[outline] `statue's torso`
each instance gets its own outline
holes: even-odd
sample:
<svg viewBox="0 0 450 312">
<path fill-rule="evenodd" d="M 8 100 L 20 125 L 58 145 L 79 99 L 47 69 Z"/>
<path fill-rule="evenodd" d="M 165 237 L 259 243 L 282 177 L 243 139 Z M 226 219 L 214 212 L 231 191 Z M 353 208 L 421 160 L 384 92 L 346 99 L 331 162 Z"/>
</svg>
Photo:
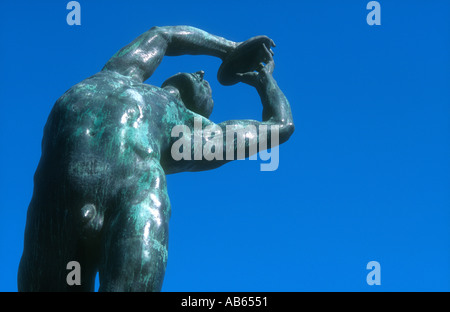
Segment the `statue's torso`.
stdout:
<svg viewBox="0 0 450 312">
<path fill-rule="evenodd" d="M 41 184 L 45 187 L 46 183 L 51 180 L 54 185 L 46 189 L 60 188 L 77 195 L 76 198 L 90 199 L 90 201 L 107 209 L 111 201 L 116 206 L 123 206 L 131 202 L 137 203 L 147 201 L 153 202 L 165 214 L 169 214 L 170 206 L 167 194 L 165 173 L 160 163 L 161 153 L 168 149 L 171 128 L 178 117 L 178 111 L 176 99 L 162 89 L 133 81 L 126 77 L 110 72 L 100 72 L 69 89 L 55 104 L 45 127 L 42 148 L 42 156 L 35 178 L 35 185 Z"/>
</svg>

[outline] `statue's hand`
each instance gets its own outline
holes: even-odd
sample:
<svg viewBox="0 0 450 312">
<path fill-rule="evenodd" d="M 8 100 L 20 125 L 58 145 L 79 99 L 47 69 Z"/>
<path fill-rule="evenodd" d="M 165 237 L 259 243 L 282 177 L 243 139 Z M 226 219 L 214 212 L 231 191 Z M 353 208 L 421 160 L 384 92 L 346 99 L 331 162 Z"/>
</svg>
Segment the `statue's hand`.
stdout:
<svg viewBox="0 0 450 312">
<path fill-rule="evenodd" d="M 266 43 L 261 46 L 261 50 L 263 55 L 265 54 L 265 52 L 262 46 L 266 46 L 272 54 L 273 55 L 272 47 L 276 47 L 276 45 L 274 41 L 270 38 L 266 36 L 257 36 L 261 41 L 264 37 L 264 39 Z M 227 53 L 228 55 L 234 53 L 236 49 L 237 49 L 242 45 L 245 43 L 246 43 L 255 39 L 257 37 L 252 37 L 246 41 L 238 42 L 233 42 L 233 46 L 231 50 Z"/>
<path fill-rule="evenodd" d="M 262 62 L 260 62 L 257 68 L 252 72 L 240 73 L 236 73 L 240 81 L 256 88 L 262 87 L 267 80 L 267 77 L 272 75 L 273 71 L 274 71 L 275 65 L 273 58 L 273 51 L 264 44 L 263 45 L 264 52 Z"/>
</svg>

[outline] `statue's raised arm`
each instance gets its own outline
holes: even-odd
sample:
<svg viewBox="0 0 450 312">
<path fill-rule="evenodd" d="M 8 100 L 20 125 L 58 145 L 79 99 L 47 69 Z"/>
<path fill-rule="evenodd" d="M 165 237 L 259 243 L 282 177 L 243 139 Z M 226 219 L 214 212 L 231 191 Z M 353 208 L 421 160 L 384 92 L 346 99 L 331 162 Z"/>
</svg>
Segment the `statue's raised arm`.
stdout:
<svg viewBox="0 0 450 312">
<path fill-rule="evenodd" d="M 211 55 L 222 59 L 229 53 L 235 49 L 238 43 L 208 33 L 200 29 L 189 26 L 165 26 L 161 27 L 153 27 L 117 52 L 106 64 L 103 70 L 111 70 L 126 76 L 132 77 L 142 82 L 146 80 L 150 77 L 161 62 L 164 56 L 175 56 L 187 54 L 192 55 Z"/>
<path fill-rule="evenodd" d="M 225 81 L 242 82 L 254 87 L 260 96 L 263 108 L 261 121 L 245 119 L 237 120 L 230 120 L 216 124 L 207 119 L 211 113 L 212 108 L 205 113 L 199 110 L 199 114 L 194 113 L 190 110 L 185 110 L 185 123 L 173 129 L 172 138 L 171 153 L 163 160 L 166 173 L 172 173 L 184 171 L 200 171 L 213 169 L 221 166 L 233 160 L 250 157 L 257 153 L 274 147 L 287 141 L 294 131 L 295 127 L 289 102 L 272 75 L 275 65 L 273 58 L 273 53 L 265 44 L 261 43 L 264 54 L 260 57 L 266 64 L 260 63 L 254 71 L 239 73 L 228 72 L 228 77 L 218 77 Z M 251 68 L 251 66 L 243 64 L 242 67 Z M 250 43 L 256 41 L 251 38 Z M 261 37 L 255 40 L 260 41 Z"/>
</svg>

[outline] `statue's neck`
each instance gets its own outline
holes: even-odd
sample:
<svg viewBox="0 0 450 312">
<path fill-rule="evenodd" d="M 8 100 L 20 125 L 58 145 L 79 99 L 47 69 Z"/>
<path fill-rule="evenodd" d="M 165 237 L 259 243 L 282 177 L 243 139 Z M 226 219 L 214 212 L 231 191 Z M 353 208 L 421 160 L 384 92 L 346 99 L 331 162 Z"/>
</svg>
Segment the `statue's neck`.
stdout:
<svg viewBox="0 0 450 312">
<path fill-rule="evenodd" d="M 163 89 L 167 92 L 171 94 L 173 96 L 179 99 L 180 101 L 181 99 L 180 91 L 176 88 L 172 86 L 168 85 L 170 86 L 166 86 L 161 89 Z"/>
</svg>

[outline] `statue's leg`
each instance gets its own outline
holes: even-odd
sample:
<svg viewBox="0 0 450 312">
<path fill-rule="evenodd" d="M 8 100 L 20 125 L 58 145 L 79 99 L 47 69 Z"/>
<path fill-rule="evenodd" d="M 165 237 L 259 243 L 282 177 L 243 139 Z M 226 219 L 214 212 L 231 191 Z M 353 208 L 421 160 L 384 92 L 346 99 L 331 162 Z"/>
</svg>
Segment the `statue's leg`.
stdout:
<svg viewBox="0 0 450 312">
<path fill-rule="evenodd" d="M 141 292 L 161 290 L 167 262 L 168 230 L 167 223 L 161 212 L 161 207 L 147 199 L 139 203 L 120 208 L 109 220 L 104 226 L 104 234 L 102 244 L 102 250 L 99 269 L 100 285 L 99 291 L 132 291 Z"/>
<path fill-rule="evenodd" d="M 67 212 L 67 206 L 55 199 L 47 201 L 32 200 L 29 209 L 25 234 L 25 241 L 23 253 L 19 267 L 18 278 L 18 291 L 94 291 L 98 249 L 93 238 L 87 239 L 81 235 L 79 224 L 72 218 L 72 214 Z M 79 268 L 68 265 L 72 260 L 79 263 Z"/>
</svg>

